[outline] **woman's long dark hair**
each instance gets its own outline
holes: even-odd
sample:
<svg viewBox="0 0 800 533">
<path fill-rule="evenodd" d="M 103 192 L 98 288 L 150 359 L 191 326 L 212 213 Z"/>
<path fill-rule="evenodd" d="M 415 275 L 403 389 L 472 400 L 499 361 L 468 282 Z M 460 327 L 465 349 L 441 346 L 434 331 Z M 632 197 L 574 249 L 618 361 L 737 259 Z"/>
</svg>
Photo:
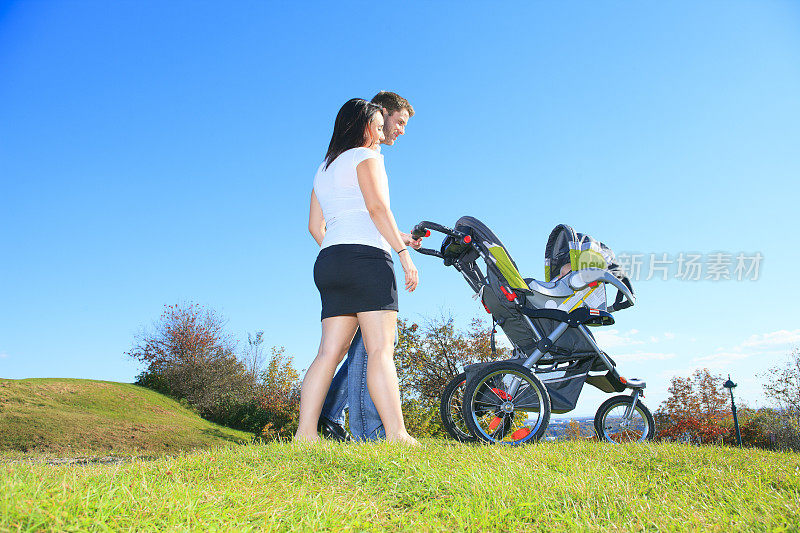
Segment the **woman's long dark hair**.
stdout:
<svg viewBox="0 0 800 533">
<path fill-rule="evenodd" d="M 366 128 L 376 113 L 382 112 L 382 108 L 378 105 L 359 98 L 355 98 L 348 101 L 342 106 L 337 115 L 331 140 L 325 158 L 325 170 L 343 152 L 350 149 L 365 146 L 367 139 Z"/>
</svg>

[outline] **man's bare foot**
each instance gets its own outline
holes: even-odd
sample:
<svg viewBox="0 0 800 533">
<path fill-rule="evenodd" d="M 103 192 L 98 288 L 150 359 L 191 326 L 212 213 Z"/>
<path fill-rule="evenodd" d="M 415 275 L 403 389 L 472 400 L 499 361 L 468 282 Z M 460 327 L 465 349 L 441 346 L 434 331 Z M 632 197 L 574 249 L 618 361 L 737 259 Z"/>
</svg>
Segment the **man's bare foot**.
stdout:
<svg viewBox="0 0 800 533">
<path fill-rule="evenodd" d="M 298 432 L 295 434 L 293 442 L 296 443 L 315 443 L 321 440 L 319 436 L 315 433 L 312 435 L 302 434 Z"/>
</svg>

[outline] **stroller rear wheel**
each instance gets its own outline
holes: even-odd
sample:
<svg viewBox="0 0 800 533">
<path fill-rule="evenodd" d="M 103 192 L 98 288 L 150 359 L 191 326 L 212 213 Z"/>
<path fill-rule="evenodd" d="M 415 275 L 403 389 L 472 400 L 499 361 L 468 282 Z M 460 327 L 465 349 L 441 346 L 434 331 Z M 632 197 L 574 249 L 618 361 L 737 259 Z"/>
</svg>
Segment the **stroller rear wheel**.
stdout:
<svg viewBox="0 0 800 533">
<path fill-rule="evenodd" d="M 546 389 L 539 378 L 530 370 L 515 363 L 499 362 L 488 366 L 468 382 L 464 394 L 464 408 L 466 424 L 473 435 L 486 442 L 517 445 L 538 440 L 544 435 L 549 421 L 551 412 L 550 399 Z"/>
<path fill-rule="evenodd" d="M 463 408 L 464 391 L 466 384 L 466 373 L 462 372 L 449 382 L 445 388 L 442 395 L 440 405 L 440 414 L 444 427 L 449 435 L 454 439 L 461 442 L 474 442 L 478 439 L 472 434 L 471 434 L 466 424 Z"/>
<path fill-rule="evenodd" d="M 624 416 L 631 404 L 632 398 L 626 395 L 619 395 L 611 398 L 603 403 L 598 410 L 595 416 L 594 422 L 596 434 L 600 440 L 614 443 L 637 442 L 652 440 L 655 432 L 655 426 L 653 417 L 649 410 L 641 401 L 637 401 L 630 418 L 626 420 Z"/>
</svg>

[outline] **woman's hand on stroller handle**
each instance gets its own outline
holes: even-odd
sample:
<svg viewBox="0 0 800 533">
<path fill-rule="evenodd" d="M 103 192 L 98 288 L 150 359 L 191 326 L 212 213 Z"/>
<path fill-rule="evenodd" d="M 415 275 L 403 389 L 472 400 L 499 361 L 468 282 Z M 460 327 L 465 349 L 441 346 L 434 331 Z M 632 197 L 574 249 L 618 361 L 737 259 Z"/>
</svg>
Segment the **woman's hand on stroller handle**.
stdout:
<svg viewBox="0 0 800 533">
<path fill-rule="evenodd" d="M 409 234 L 400 232 L 402 240 L 406 246 L 409 246 L 416 250 L 420 248 L 422 244 L 422 237 L 417 238 L 413 234 Z"/>
<path fill-rule="evenodd" d="M 436 231 L 455 237 L 462 239 L 463 235 L 449 228 L 434 222 L 426 221 L 422 221 L 413 228 L 412 235 L 416 238 L 426 237 L 430 236 L 430 230 Z"/>
<path fill-rule="evenodd" d="M 421 227 L 421 224 L 418 224 L 412 229 L 411 234 L 413 238 L 422 240 L 421 239 L 425 237 L 429 237 L 432 233 L 426 228 Z"/>
<path fill-rule="evenodd" d="M 433 225 L 434 223 L 423 221 L 416 225 L 411 232 L 411 237 L 419 242 L 419 246 L 411 246 L 419 253 L 436 257 L 441 258 L 443 257 L 441 253 L 435 250 L 427 248 L 422 248 L 422 238 L 431 236 L 431 232 L 426 225 Z"/>
<path fill-rule="evenodd" d="M 424 237 L 429 237 L 432 230 L 454 237 L 467 243 L 471 242 L 471 237 L 456 231 L 440 224 L 428 221 L 423 221 L 412 228 L 411 236 L 420 240 Z M 445 256 L 439 251 L 433 249 L 421 248 L 415 248 L 419 253 L 436 257 L 441 259 Z"/>
</svg>

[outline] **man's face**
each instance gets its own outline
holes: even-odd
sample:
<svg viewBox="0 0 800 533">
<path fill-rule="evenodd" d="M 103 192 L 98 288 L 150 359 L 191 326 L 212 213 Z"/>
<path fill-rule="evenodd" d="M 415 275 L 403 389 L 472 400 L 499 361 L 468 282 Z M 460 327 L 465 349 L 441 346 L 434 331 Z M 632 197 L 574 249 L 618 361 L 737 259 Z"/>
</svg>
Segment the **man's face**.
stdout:
<svg viewBox="0 0 800 533">
<path fill-rule="evenodd" d="M 410 118 L 409 112 L 405 109 L 388 114 L 384 113 L 384 125 L 383 129 L 385 138 L 382 142 L 387 145 L 393 145 L 395 141 L 399 136 L 404 134 L 407 123 Z"/>
</svg>

